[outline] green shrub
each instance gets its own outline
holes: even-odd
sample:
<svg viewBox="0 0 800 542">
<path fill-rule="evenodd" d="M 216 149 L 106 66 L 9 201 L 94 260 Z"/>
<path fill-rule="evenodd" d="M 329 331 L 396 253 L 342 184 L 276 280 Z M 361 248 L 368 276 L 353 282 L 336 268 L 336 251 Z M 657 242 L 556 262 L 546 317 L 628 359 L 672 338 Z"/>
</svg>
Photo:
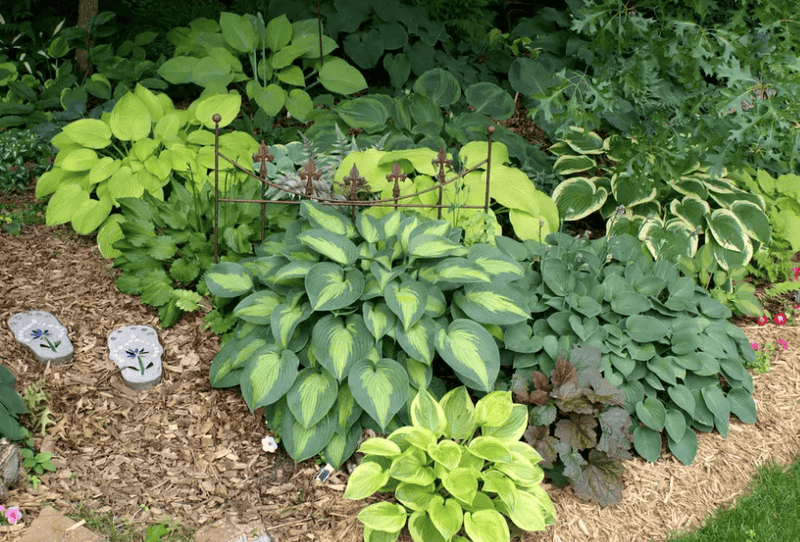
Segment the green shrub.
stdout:
<svg viewBox="0 0 800 542">
<path fill-rule="evenodd" d="M 23 400 L 20 396 L 14 389 L 15 377 L 4 365 L 0 364 L 0 437 L 4 437 L 12 441 L 22 440 L 26 436 L 24 428 L 18 423 L 18 416 L 28 412 Z"/>
<path fill-rule="evenodd" d="M 31 130 L 9 129 L 0 134 L 0 191 L 6 192 L 12 190 L 22 191 L 28 189 L 33 182 L 49 168 L 53 153 L 49 145 Z"/>
</svg>

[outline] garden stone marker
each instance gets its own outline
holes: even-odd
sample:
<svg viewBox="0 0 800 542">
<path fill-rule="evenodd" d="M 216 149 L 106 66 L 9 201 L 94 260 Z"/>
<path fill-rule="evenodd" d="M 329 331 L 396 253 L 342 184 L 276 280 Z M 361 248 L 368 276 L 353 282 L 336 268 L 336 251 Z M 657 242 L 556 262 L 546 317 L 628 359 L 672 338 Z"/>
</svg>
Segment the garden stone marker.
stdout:
<svg viewBox="0 0 800 542">
<path fill-rule="evenodd" d="M 30 311 L 32 312 L 14 314 L 9 320 L 9 325 L 17 341 L 31 350 L 37 360 L 42 363 L 51 363 L 51 365 L 58 365 L 71 361 L 74 351 L 73 345 L 67 335 L 67 330 L 51 313 L 44 311 Z"/>
<path fill-rule="evenodd" d="M 162 362 L 161 357 L 163 349 L 160 343 L 155 329 L 148 326 L 139 326 L 133 325 L 115 330 L 109 335 L 108 342 L 111 358 L 120 369 L 121 375 L 125 383 L 134 390 L 143 390 L 156 386 L 160 381 L 162 373 Z"/>
</svg>

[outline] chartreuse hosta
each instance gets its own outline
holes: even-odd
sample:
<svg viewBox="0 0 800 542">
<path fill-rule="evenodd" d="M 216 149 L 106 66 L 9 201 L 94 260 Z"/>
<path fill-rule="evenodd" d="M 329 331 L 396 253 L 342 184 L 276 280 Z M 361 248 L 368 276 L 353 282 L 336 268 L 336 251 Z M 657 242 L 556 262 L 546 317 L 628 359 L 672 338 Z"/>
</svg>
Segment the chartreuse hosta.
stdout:
<svg viewBox="0 0 800 542">
<path fill-rule="evenodd" d="M 379 220 L 366 212 L 357 215 L 355 221 L 331 208 L 303 200 L 299 219 L 282 236 L 269 237 L 253 257 L 236 263 L 224 262 L 211 268 L 205 278 L 209 291 L 216 299 L 218 314 L 230 314 L 238 321 L 210 367 L 210 380 L 215 388 L 239 385 L 250 410 L 265 406 L 269 425 L 280 433 L 285 448 L 294 459 L 301 460 L 323 452 L 326 460 L 337 467 L 352 454 L 364 426 L 383 432 L 407 421 L 407 403 L 419 389 L 443 384 L 431 374 L 435 358 L 444 362 L 466 386 L 485 392 L 493 391 L 500 364 L 500 351 L 496 341 L 505 326 L 527 321 L 530 316 L 525 295 L 517 284 L 525 272 L 519 263 L 493 246 L 478 243 L 467 249 L 460 241 L 461 231 L 448 223 L 394 210 Z"/>
<path fill-rule="evenodd" d="M 138 84 L 136 90 L 121 97 L 110 113 L 104 113 L 100 119 L 86 118 L 68 124 L 51 141 L 59 150 L 52 169 L 40 177 L 36 187 L 37 198 L 52 194 L 46 213 L 47 224 L 52 225 L 70 222 L 77 233 L 88 234 L 99 228 L 98 242 L 105 255 L 113 257 L 112 243 L 121 237 L 118 225 L 121 215 L 110 215 L 121 197 L 141 197 L 145 191 L 163 201 L 163 189 L 174 175 L 183 178 L 188 186 L 199 188 L 206 182 L 213 182 L 214 152 L 213 113 L 222 115 L 221 127 L 229 124 L 239 112 L 242 98 L 237 94 L 213 95 L 197 100 L 186 110 L 176 110 L 167 94 L 156 94 Z M 249 163 L 258 145 L 251 135 L 241 132 L 231 132 L 220 136 L 221 152 L 243 163 Z M 221 160 L 221 167 L 231 174 L 233 166 Z M 235 176 L 231 175 L 220 176 L 223 183 Z M 244 177 L 244 173 L 236 173 L 235 178 Z"/>
<path fill-rule="evenodd" d="M 449 391 L 438 403 L 423 387 L 412 401 L 410 411 L 411 425 L 397 429 L 386 438 L 372 438 L 362 444 L 359 451 L 365 455 L 350 477 L 344 494 L 345 498 L 364 499 L 378 491 L 392 492 L 401 505 L 384 501 L 367 506 L 357 515 L 364 524 L 364 542 L 394 542 L 405 525 L 416 542 L 454 541 L 509 542 L 510 534 L 506 516 L 519 528 L 526 531 L 542 530 L 556 521 L 554 505 L 540 483 L 545 475 L 538 463 L 543 459 L 532 447 L 519 441 L 527 426 L 528 413 L 525 405 L 513 404 L 510 392 L 495 391 L 485 396 L 474 406 L 464 386 Z"/>
<path fill-rule="evenodd" d="M 490 171 L 490 203 L 507 212 L 517 238 L 543 241 L 544 236 L 559 229 L 559 216 L 556 206 L 551 198 L 537 189 L 524 171 L 508 165 L 509 155 L 505 144 L 495 142 L 492 147 L 492 161 Z M 401 195 L 408 195 L 436 186 L 438 169 L 432 162 L 438 157 L 436 152 L 426 148 L 419 148 L 387 152 L 374 149 L 352 153 L 341 162 L 335 180 L 341 183 L 355 165 L 374 193 L 385 199 L 392 198 L 393 183 L 386 179 L 396 161 L 404 174 L 409 175 L 409 181 L 400 184 Z M 443 203 L 452 207 L 443 210 L 442 217 L 463 230 L 467 244 L 479 241 L 493 243 L 495 236 L 502 233 L 491 207 L 487 216 L 482 209 L 462 209 L 462 205 L 483 206 L 485 202 L 486 184 L 486 166 L 484 165 L 446 186 L 443 195 Z M 485 141 L 473 141 L 463 146 L 459 152 L 459 159 L 464 168 L 470 168 L 486 160 L 488 145 Z M 437 204 L 438 190 L 433 190 L 403 201 L 403 203 L 433 205 Z M 432 218 L 437 216 L 436 209 L 422 208 L 419 212 Z M 374 207 L 370 212 L 378 216 L 386 215 L 386 207 Z M 447 179 L 455 177 L 454 173 L 449 173 Z"/>
</svg>

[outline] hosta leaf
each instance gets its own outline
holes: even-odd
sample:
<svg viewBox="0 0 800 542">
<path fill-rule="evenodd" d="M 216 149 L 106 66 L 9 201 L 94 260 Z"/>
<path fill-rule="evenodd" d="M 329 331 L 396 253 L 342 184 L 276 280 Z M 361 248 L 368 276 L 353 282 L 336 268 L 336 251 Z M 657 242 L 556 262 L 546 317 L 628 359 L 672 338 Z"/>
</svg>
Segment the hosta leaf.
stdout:
<svg viewBox="0 0 800 542">
<path fill-rule="evenodd" d="M 441 399 L 440 404 L 443 409 L 447 422 L 444 434 L 445 437 L 457 440 L 465 439 L 471 437 L 475 430 L 476 425 L 475 420 L 475 408 L 465 387 L 461 386 L 446 393 Z"/>
<path fill-rule="evenodd" d="M 315 324 L 312 333 L 312 347 L 318 362 L 329 371 L 340 382 L 346 378 L 349 371 L 354 363 L 367 356 L 370 349 L 374 345 L 374 341 L 361 316 L 354 314 L 345 318 L 332 315 L 325 315 Z"/>
<path fill-rule="evenodd" d="M 736 201 L 731 206 L 731 211 L 738 217 L 746 232 L 750 237 L 755 239 L 764 245 L 768 245 L 771 238 L 771 228 L 769 219 L 761 208 L 754 203 L 742 201 Z"/>
<path fill-rule="evenodd" d="M 358 269 L 349 269 L 345 271 L 341 266 L 331 262 L 321 262 L 314 265 L 308 272 L 305 278 L 306 289 L 313 311 L 333 311 L 342 309 L 354 303 L 363 293 L 365 283 L 363 274 Z"/>
<path fill-rule="evenodd" d="M 427 298 L 428 294 L 427 289 L 423 283 L 409 279 L 399 283 L 395 281 L 389 282 L 384 289 L 384 294 L 386 303 L 389 308 L 399 319 L 402 324 L 404 329 L 407 329 L 421 318 L 425 311 Z"/>
<path fill-rule="evenodd" d="M 739 252 L 753 252 L 745 230 L 745 227 L 739 219 L 732 211 L 725 209 L 716 209 L 707 220 L 708 228 L 715 240 L 722 248 Z"/>
<path fill-rule="evenodd" d="M 395 331 L 395 338 L 406 353 L 413 358 L 429 365 L 432 363 L 435 350 L 435 340 L 437 329 L 435 322 L 429 316 L 424 316 L 418 321 L 404 330 L 398 321 Z"/>
<path fill-rule="evenodd" d="M 391 458 L 401 454 L 402 450 L 397 444 L 385 438 L 376 437 L 365 440 L 359 448 L 359 452 L 365 454 L 382 456 Z"/>
<path fill-rule="evenodd" d="M 336 262 L 342 265 L 352 265 L 358 257 L 358 250 L 354 243 L 345 236 L 322 229 L 311 229 L 305 231 L 297 236 L 297 240 L 307 246 Z"/>
<path fill-rule="evenodd" d="M 307 200 L 302 200 L 300 207 L 300 215 L 309 220 L 313 228 L 326 230 L 330 232 L 350 238 L 356 236 L 357 230 L 351 219 L 329 206 L 324 206 L 318 203 Z"/>
<path fill-rule="evenodd" d="M 438 542 L 447 542 L 442 536 L 431 520 L 426 510 L 420 510 L 412 513 L 408 520 L 408 530 L 413 541 Z"/>
<path fill-rule="evenodd" d="M 297 463 L 320 453 L 327 445 L 333 436 L 336 426 L 334 413 L 330 412 L 317 424 L 307 428 L 303 427 L 294 417 L 288 407 L 284 412 L 280 427 L 282 444 L 288 453 Z"/>
<path fill-rule="evenodd" d="M 661 432 L 664 428 L 666 417 L 666 410 L 662 402 L 658 399 L 654 397 L 648 397 L 636 405 L 636 414 L 641 422 L 654 431 Z"/>
<path fill-rule="evenodd" d="M 362 414 L 363 410 L 356 402 L 348 386 L 339 386 L 338 399 L 334 408 L 337 413 L 337 433 L 344 435 L 347 429 L 354 426 Z M 362 436 L 359 433 L 359 438 Z"/>
<path fill-rule="evenodd" d="M 436 281 L 444 281 L 458 284 L 477 283 L 487 283 L 491 282 L 490 274 L 483 268 L 479 265 L 464 258 L 446 258 L 438 263 L 435 268 Z"/>
<path fill-rule="evenodd" d="M 355 68 L 342 59 L 333 57 L 329 57 L 319 69 L 319 81 L 329 91 L 341 94 L 351 94 L 367 88 L 367 84 L 362 74 Z"/>
<path fill-rule="evenodd" d="M 552 198 L 558 207 L 559 215 L 564 220 L 579 220 L 599 210 L 606 201 L 608 193 L 605 188 L 596 186 L 591 179 L 579 178 L 573 178 L 561 182 L 553 191 Z"/>
<path fill-rule="evenodd" d="M 338 397 L 338 386 L 336 380 L 327 370 L 316 367 L 309 367 L 298 372 L 293 384 L 286 394 L 287 406 L 299 424 L 306 428 L 316 424 L 326 416 L 331 410 Z"/>
<path fill-rule="evenodd" d="M 654 181 L 649 178 L 643 178 L 639 175 L 625 173 L 612 175 L 611 182 L 612 192 L 617 202 L 626 207 L 630 207 L 654 200 L 658 192 Z"/>
<path fill-rule="evenodd" d="M 691 258 L 696 254 L 698 246 L 698 230 L 690 224 L 680 219 L 674 219 L 663 223 L 659 217 L 648 217 L 639 231 L 638 237 L 647 247 L 654 258 L 675 262 L 679 260 L 682 255 Z"/>
<path fill-rule="evenodd" d="M 675 456 L 679 460 L 685 465 L 690 465 L 695 459 L 698 448 L 698 443 L 696 434 L 691 428 L 687 428 L 684 433 L 682 438 L 676 441 L 668 435 L 667 443 L 670 450 Z"/>
<path fill-rule="evenodd" d="M 726 430 L 730 414 L 730 406 L 728 400 L 718 385 L 711 385 L 701 389 L 701 394 L 707 408 L 714 415 L 715 423 L 719 429 L 719 425 L 723 425 Z M 720 433 L 726 436 L 721 429 Z"/>
<path fill-rule="evenodd" d="M 669 409 L 666 411 L 665 426 L 668 436 L 673 440 L 677 442 L 681 441 L 685 432 L 687 429 L 686 419 L 684 414 L 677 410 Z"/>
<path fill-rule="evenodd" d="M 269 325 L 271 321 L 271 317 L 272 313 L 277 306 L 285 302 L 284 297 L 270 290 L 262 290 L 249 295 L 240 301 L 236 306 L 233 311 L 234 316 L 248 322 L 260 325 Z"/>
<path fill-rule="evenodd" d="M 478 488 L 477 472 L 475 470 L 463 467 L 459 467 L 445 474 L 442 478 L 442 483 L 445 489 L 453 496 L 465 502 L 472 503 Z"/>
<path fill-rule="evenodd" d="M 363 428 L 360 423 L 356 423 L 342 434 L 338 431 L 333 434 L 330 440 L 322 453 L 323 458 L 332 466 L 337 469 L 349 458 L 353 455 L 356 450 L 357 444 L 363 433 Z"/>
<path fill-rule="evenodd" d="M 84 235 L 88 235 L 99 227 L 110 214 L 112 207 L 110 200 L 106 199 L 96 200 L 91 198 L 81 203 L 73 215 L 71 223 L 74 230 L 78 233 Z"/>
<path fill-rule="evenodd" d="M 369 505 L 358 513 L 357 517 L 368 528 L 375 530 L 391 532 L 399 531 L 406 525 L 406 510 L 400 505 L 384 501 Z"/>
<path fill-rule="evenodd" d="M 493 462 L 506 463 L 511 461 L 512 457 L 510 451 L 503 441 L 495 437 L 485 436 L 477 436 L 469 445 L 469 449 L 472 454 L 483 459 Z"/>
<path fill-rule="evenodd" d="M 447 421 L 443 410 L 439 403 L 434 399 L 426 389 L 421 388 L 411 404 L 410 411 L 410 417 L 414 426 L 423 427 L 428 428 L 438 439 L 444 432 Z"/>
<path fill-rule="evenodd" d="M 396 320 L 396 316 L 385 303 L 380 303 L 376 305 L 367 300 L 362 306 L 363 317 L 366 326 L 372 334 L 376 341 L 380 340 L 383 336 L 395 327 Z"/>
<path fill-rule="evenodd" d="M 88 118 L 75 121 L 63 127 L 63 133 L 70 137 L 74 141 L 85 147 L 93 149 L 101 149 L 107 147 L 111 142 L 111 129 L 105 122 L 95 119 Z"/>
<path fill-rule="evenodd" d="M 517 290 L 502 284 L 494 283 L 490 284 L 469 284 L 461 291 L 456 292 L 453 299 L 457 306 L 472 319 L 480 323 L 502 325 L 508 325 L 527 321 L 531 316 L 524 300 L 524 296 Z"/>
<path fill-rule="evenodd" d="M 528 411 L 526 406 L 518 404 L 514 404 L 508 416 L 501 424 L 488 426 L 484 425 L 481 432 L 485 436 L 491 436 L 506 441 L 518 441 L 523 435 L 528 425 Z"/>
<path fill-rule="evenodd" d="M 476 244 L 471 246 L 469 250 L 468 259 L 476 263 L 490 275 L 500 280 L 512 280 L 524 276 L 524 269 L 517 261 L 497 248 L 486 244 Z"/>
<path fill-rule="evenodd" d="M 308 319 L 312 313 L 310 305 L 306 303 L 299 306 L 293 305 L 289 303 L 283 303 L 274 308 L 270 319 L 270 323 L 273 336 L 277 344 L 282 348 L 288 347 L 290 341 L 298 324 Z"/>
<path fill-rule="evenodd" d="M 152 126 L 152 118 L 149 109 L 143 100 L 131 91 L 120 99 L 114 107 L 109 118 L 109 122 L 112 133 L 117 138 L 124 141 L 135 141 L 145 138 L 150 134 Z"/>
<path fill-rule="evenodd" d="M 480 510 L 473 513 L 467 512 L 464 515 L 464 529 L 472 542 L 509 542 L 510 538 L 509 528 L 503 515 L 493 509 Z"/>
<path fill-rule="evenodd" d="M 434 483 L 426 486 L 401 482 L 395 491 L 395 498 L 403 504 L 407 509 L 417 511 L 423 511 L 427 510 L 428 505 L 434 495 Z"/>
<path fill-rule="evenodd" d="M 374 244 L 377 243 L 385 239 L 385 234 L 380 220 L 373 216 L 362 212 L 357 215 L 355 223 L 358 231 L 366 242 Z"/>
<path fill-rule="evenodd" d="M 757 421 L 755 404 L 750 394 L 743 388 L 737 387 L 732 389 L 727 393 L 727 398 L 730 408 L 730 412 L 735 415 L 743 422 L 749 424 L 754 423 Z"/>
<path fill-rule="evenodd" d="M 437 333 L 436 350 L 441 356 L 460 376 L 465 377 L 468 386 L 487 392 L 492 390 L 499 371 L 500 360 L 499 351 L 494 339 L 484 327 L 474 321 L 463 319 L 457 319 L 451 322 L 447 330 L 441 329 Z"/>
<path fill-rule="evenodd" d="M 436 494 L 429 504 L 427 512 L 430 520 L 445 540 L 450 540 L 461 529 L 463 521 L 463 510 L 456 500 L 451 498 L 445 499 Z"/>
<path fill-rule="evenodd" d="M 241 375 L 240 380 L 242 394 L 252 413 L 257 408 L 271 404 L 283 397 L 289 391 L 298 375 L 299 358 L 290 350 L 281 350 L 275 346 L 265 346 L 253 353 L 246 368 Z"/>
<path fill-rule="evenodd" d="M 671 400 L 692 417 L 694 417 L 695 405 L 695 400 L 691 390 L 681 383 L 677 385 L 668 387 L 667 392 Z"/>
<path fill-rule="evenodd" d="M 408 252 L 412 257 L 417 259 L 424 258 L 430 259 L 451 256 L 466 256 L 469 250 L 461 244 L 453 241 L 446 237 L 441 235 L 427 234 L 415 235 L 408 240 Z"/>
<path fill-rule="evenodd" d="M 250 291 L 253 287 L 253 277 L 251 272 L 246 268 L 240 264 L 229 262 L 223 262 L 215 265 L 206 273 L 205 278 L 209 291 L 213 296 L 224 298 L 231 298 L 240 296 Z"/>
<path fill-rule="evenodd" d="M 669 329 L 658 319 L 651 316 L 637 314 L 628 317 L 625 324 L 628 335 L 637 342 L 646 343 L 652 342 L 667 337 L 669 333 Z"/>
<path fill-rule="evenodd" d="M 382 468 L 380 464 L 372 462 L 363 462 L 355 468 L 350 476 L 343 496 L 348 499 L 359 500 L 370 496 L 384 486 L 389 479 L 389 471 Z"/>
<path fill-rule="evenodd" d="M 384 358 L 377 362 L 365 359 L 356 362 L 349 371 L 348 384 L 353 396 L 361 407 L 384 429 L 392 417 L 405 405 L 408 398 L 408 377 L 404 368 L 396 361 Z"/>
<path fill-rule="evenodd" d="M 661 434 L 647 427 L 641 426 L 634 429 L 634 447 L 637 453 L 649 462 L 654 462 L 659 458 L 661 451 Z"/>
</svg>

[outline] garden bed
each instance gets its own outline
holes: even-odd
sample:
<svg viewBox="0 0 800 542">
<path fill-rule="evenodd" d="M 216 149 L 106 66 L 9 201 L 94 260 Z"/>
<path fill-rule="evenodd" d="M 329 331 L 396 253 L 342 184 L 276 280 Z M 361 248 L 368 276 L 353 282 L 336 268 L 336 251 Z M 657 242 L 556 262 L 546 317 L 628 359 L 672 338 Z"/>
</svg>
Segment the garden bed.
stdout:
<svg viewBox="0 0 800 542">
<path fill-rule="evenodd" d="M 40 488 L 16 487 L 7 502 L 22 509 L 28 523 L 46 503 L 68 513 L 78 504 L 146 525 L 168 515 L 189 527 L 200 527 L 224 518 L 242 524 L 260 520 L 277 542 L 300 540 L 361 541 L 361 525 L 355 518 L 363 503 L 341 499 L 346 478 L 338 472 L 323 485 L 313 482 L 318 468 L 313 459 L 296 465 L 282 450 L 273 455 L 262 451 L 263 417 L 260 411 L 251 414 L 237 390 L 211 389 L 207 369 L 218 348 L 218 337 L 203 329 L 200 315 L 185 316 L 175 327 L 158 332 L 165 353 L 162 383 L 149 391 L 128 390 L 108 354 L 106 340 L 111 330 L 131 324 L 158 325 L 156 313 L 114 289 L 114 269 L 100 255 L 94 242 L 77 239 L 67 229 L 38 226 L 26 230 L 20 238 L 0 234 L 0 249 L 5 263 L 0 270 L 0 312 L 3 362 L 18 378 L 18 391 L 42 379 L 47 383 L 55 425 L 35 441 L 43 451 L 53 451 L 57 472 L 43 476 Z M 545 533 L 527 535 L 525 541 L 634 541 L 663 540 L 669 531 L 699 524 L 714 508 L 728 503 L 743 492 L 757 466 L 772 460 L 786 465 L 798 451 L 800 415 L 796 408 L 800 387 L 797 351 L 800 339 L 797 327 L 744 327 L 745 333 L 756 342 L 787 340 L 790 350 L 781 352 L 770 373 L 754 377 L 759 422 L 751 426 L 732 421 L 729 437 L 701 434 L 696 462 L 687 468 L 667 454 L 654 465 L 638 459 L 627 462 L 626 487 L 621 505 L 604 509 L 577 501 L 570 489 L 551 491 L 559 522 Z M 14 339 L 6 323 L 12 314 L 37 309 L 51 311 L 69 330 L 76 354 L 71 364 L 49 368 L 39 364 Z M 25 531 L 11 531 L 12 542 Z"/>
</svg>

